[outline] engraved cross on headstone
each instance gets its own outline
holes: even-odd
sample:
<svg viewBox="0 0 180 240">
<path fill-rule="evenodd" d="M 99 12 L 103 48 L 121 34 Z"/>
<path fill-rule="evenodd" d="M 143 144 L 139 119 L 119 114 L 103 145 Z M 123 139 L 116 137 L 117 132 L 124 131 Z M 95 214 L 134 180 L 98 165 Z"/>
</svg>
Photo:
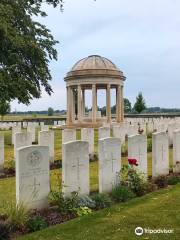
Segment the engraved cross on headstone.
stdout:
<svg viewBox="0 0 180 240">
<path fill-rule="evenodd" d="M 111 159 L 110 159 L 112 163 L 112 172 L 114 172 L 114 163 L 116 163 L 116 158 L 114 156 L 113 152 L 111 152 Z"/>
<path fill-rule="evenodd" d="M 85 164 L 80 164 L 80 159 L 78 156 L 76 159 L 76 164 L 72 165 L 73 168 L 77 168 L 77 182 L 79 187 L 79 181 L 80 181 L 79 177 L 80 173 L 80 167 L 84 165 Z"/>
<path fill-rule="evenodd" d="M 29 185 L 29 187 L 31 187 L 33 189 L 32 194 L 33 192 L 33 197 L 37 197 L 39 189 L 38 190 L 37 186 L 40 187 L 40 183 L 38 183 L 36 182 L 36 178 L 34 177 L 33 181 L 33 185 Z"/>
<path fill-rule="evenodd" d="M 111 182 L 112 185 L 112 188 L 118 184 L 119 182 L 119 172 L 116 171 L 115 174 L 117 175 L 113 176 L 112 184 Z M 112 165 L 112 172 L 113 174 L 116 169 L 114 169 L 114 162 L 116 166 L 116 164 L 117 160 L 112 151 L 111 153 L 111 160 L 110 158 Z"/>
</svg>

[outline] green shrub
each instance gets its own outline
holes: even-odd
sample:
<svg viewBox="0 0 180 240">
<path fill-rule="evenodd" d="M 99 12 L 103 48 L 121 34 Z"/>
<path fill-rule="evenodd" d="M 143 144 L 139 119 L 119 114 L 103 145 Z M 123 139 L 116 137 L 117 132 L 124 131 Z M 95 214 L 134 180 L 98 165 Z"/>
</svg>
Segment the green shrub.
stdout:
<svg viewBox="0 0 180 240">
<path fill-rule="evenodd" d="M 148 183 L 146 179 L 144 174 L 138 171 L 133 167 L 135 166 L 131 166 L 127 165 L 129 166 L 123 166 L 120 172 L 120 181 L 121 185 L 128 186 L 137 196 L 141 196 L 148 192 Z"/>
<path fill-rule="evenodd" d="M 168 179 L 168 185 L 174 185 L 180 183 L 180 177 L 178 176 L 170 176 Z"/>
<path fill-rule="evenodd" d="M 4 222 L 0 222 L 0 240 L 9 240 L 10 238 L 10 229 L 8 225 Z"/>
<path fill-rule="evenodd" d="M 88 196 L 81 196 L 77 198 L 78 206 L 79 207 L 87 207 L 92 209 L 96 207 L 96 205 L 95 201 L 94 201 Z"/>
<path fill-rule="evenodd" d="M 88 207 L 79 207 L 74 209 L 77 215 L 77 216 L 81 217 L 82 216 L 88 215 L 92 213 L 92 210 Z"/>
<path fill-rule="evenodd" d="M 51 203 L 53 203 L 53 204 L 58 206 L 58 211 L 62 214 L 72 213 L 76 212 L 73 210 L 78 207 L 78 194 L 77 192 L 73 192 L 70 197 L 66 198 L 65 198 L 61 192 L 51 192 L 50 199 Z"/>
<path fill-rule="evenodd" d="M 96 204 L 96 209 L 100 209 L 108 207 L 110 207 L 111 203 L 112 203 L 110 198 L 107 194 L 101 193 L 96 193 L 98 194 L 95 194 L 92 196 L 92 200 L 94 200 Z"/>
<path fill-rule="evenodd" d="M 7 220 L 12 228 L 19 228 L 17 229 L 24 227 L 26 225 L 29 218 L 29 213 L 27 209 L 22 205 L 24 204 L 20 204 L 16 206 L 14 206 L 10 205 L 7 212 L 8 219 Z"/>
<path fill-rule="evenodd" d="M 160 175 L 162 176 L 155 177 L 153 180 L 154 183 L 160 188 L 162 188 L 167 187 L 168 183 L 168 179 L 166 175 Z"/>
<path fill-rule="evenodd" d="M 33 232 L 41 230 L 47 227 L 47 224 L 43 218 L 39 216 L 36 217 L 32 218 L 31 218 L 28 220 L 27 225 L 30 232 Z"/>
<path fill-rule="evenodd" d="M 129 200 L 133 198 L 134 196 L 135 198 L 135 195 L 129 187 L 125 186 L 122 185 L 121 187 L 120 185 L 116 187 L 112 190 L 112 197 L 115 201 L 120 202 L 124 202 Z"/>
</svg>

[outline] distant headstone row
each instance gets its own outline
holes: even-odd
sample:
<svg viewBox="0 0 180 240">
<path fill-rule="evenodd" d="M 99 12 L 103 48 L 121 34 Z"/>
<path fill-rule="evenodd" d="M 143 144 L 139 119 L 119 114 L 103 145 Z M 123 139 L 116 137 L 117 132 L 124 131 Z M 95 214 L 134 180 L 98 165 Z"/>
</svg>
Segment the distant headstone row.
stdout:
<svg viewBox="0 0 180 240">
<path fill-rule="evenodd" d="M 45 125 L 44 122 L 35 122 L 37 121 L 31 122 L 13 122 L 7 121 L 9 122 L 2 121 L 4 122 L 0 122 L 0 130 L 8 130 L 12 128 L 12 127 L 19 126 L 21 128 L 26 128 L 31 125 L 32 126 L 38 127 L 41 126 L 42 130 L 46 130 L 48 129 L 48 125 Z M 62 121 L 54 121 L 54 124 L 52 125 L 56 126 L 60 126 L 65 125 L 65 121 L 64 120 Z M 43 127 L 44 125 L 44 129 Z"/>
</svg>

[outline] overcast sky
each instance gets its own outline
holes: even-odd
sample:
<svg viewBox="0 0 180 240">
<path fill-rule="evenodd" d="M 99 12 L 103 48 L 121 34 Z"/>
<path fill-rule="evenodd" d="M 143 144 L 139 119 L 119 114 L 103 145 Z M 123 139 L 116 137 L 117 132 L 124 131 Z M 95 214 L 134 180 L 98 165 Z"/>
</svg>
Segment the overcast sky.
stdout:
<svg viewBox="0 0 180 240">
<path fill-rule="evenodd" d="M 56 46 L 58 53 L 58 61 L 51 62 L 50 67 L 53 78 L 51 84 L 54 91 L 51 97 L 44 93 L 41 99 L 32 101 L 30 106 L 26 106 L 13 101 L 12 106 L 12 110 L 24 111 L 31 110 L 45 110 L 50 106 L 56 109 L 66 109 L 66 91 L 65 84 L 63 79 L 66 73 L 70 70 L 74 63 L 80 59 L 89 55 L 96 54 L 106 57 L 113 61 L 124 73 L 126 77 L 124 96 L 134 103 L 136 96 L 141 90 L 146 100 L 147 106 L 174 107 L 180 108 L 180 0 L 96 0 L 65 0 L 64 11 L 63 13 L 46 5 L 45 9 L 48 13 L 48 17 L 39 20 L 51 30 L 53 35 L 61 43 Z M 104 93 L 99 93 L 98 105 L 105 105 L 105 100 L 103 99 Z M 86 99 L 87 104 L 90 105 L 90 94 L 87 94 Z"/>
</svg>

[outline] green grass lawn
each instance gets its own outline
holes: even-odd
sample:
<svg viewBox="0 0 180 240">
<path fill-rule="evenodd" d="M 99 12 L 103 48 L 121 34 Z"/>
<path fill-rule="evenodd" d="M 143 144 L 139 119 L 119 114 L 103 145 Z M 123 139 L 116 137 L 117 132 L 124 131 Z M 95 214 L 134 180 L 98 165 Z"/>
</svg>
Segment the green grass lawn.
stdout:
<svg viewBox="0 0 180 240">
<path fill-rule="evenodd" d="M 121 204 L 117 204 L 108 209 L 102 210 L 94 213 L 88 216 L 77 218 L 66 223 L 54 226 L 38 232 L 17 238 L 19 240 L 81 240 L 122 240 L 147 239 L 159 240 L 160 239 L 180 240 L 180 185 L 176 185 L 144 196 L 139 198 L 134 199 L 126 203 Z M 138 238 L 134 233 L 134 229 L 138 226 L 143 228 L 158 229 L 173 229 L 174 233 L 169 235 L 165 234 L 145 234 Z"/>
</svg>

